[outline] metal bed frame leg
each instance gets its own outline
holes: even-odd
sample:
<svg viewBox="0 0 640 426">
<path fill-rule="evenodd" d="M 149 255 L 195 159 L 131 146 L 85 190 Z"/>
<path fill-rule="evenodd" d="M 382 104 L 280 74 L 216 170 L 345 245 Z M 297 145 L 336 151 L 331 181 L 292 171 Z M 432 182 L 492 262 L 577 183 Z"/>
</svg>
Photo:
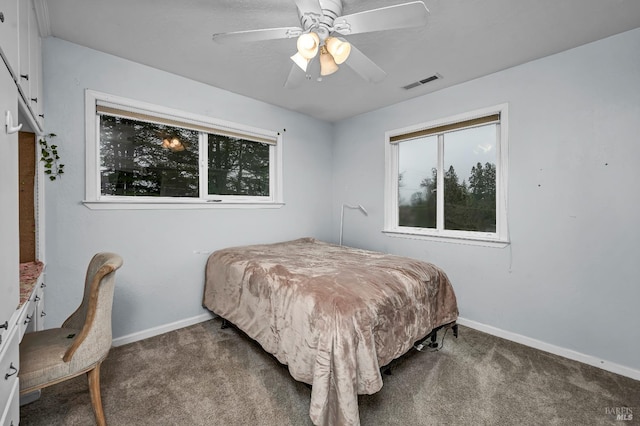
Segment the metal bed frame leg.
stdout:
<svg viewBox="0 0 640 426">
<path fill-rule="evenodd" d="M 221 329 L 225 329 L 230 327 L 230 324 L 227 320 L 223 318 L 222 321 Z"/>
<path fill-rule="evenodd" d="M 452 331 L 455 338 L 459 337 L 458 336 L 458 323 L 453 322 L 435 328 L 426 336 L 420 341 L 415 344 L 412 348 L 420 352 L 426 347 L 433 349 L 439 348 L 439 344 L 437 342 L 437 334 L 439 330 L 445 329 L 445 333 L 450 327 Z M 380 368 L 381 373 L 387 375 L 392 375 L 392 366 L 396 365 L 393 360 L 387 365 Z"/>
<path fill-rule="evenodd" d="M 434 330 L 431 335 L 430 338 L 430 342 L 426 345 L 430 348 L 436 348 L 438 347 L 437 338 L 437 334 L 438 330 Z"/>
</svg>

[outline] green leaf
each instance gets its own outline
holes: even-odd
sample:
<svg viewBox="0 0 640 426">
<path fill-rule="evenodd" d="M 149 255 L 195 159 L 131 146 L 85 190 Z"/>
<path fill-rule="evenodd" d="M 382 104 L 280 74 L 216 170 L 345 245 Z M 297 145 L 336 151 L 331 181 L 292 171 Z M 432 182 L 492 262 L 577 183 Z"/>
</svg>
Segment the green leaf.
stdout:
<svg viewBox="0 0 640 426">
<path fill-rule="evenodd" d="M 52 181 L 53 181 L 57 178 L 55 176 L 51 176 L 48 178 Z"/>
</svg>

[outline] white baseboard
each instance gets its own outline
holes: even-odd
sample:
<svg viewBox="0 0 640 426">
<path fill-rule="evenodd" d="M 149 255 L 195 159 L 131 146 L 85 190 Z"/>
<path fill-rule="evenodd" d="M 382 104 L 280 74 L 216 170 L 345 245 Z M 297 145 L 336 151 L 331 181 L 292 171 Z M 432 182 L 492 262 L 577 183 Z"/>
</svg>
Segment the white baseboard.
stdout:
<svg viewBox="0 0 640 426">
<path fill-rule="evenodd" d="M 464 326 L 492 335 L 550 353 L 599 368 L 608 371 L 640 381 L 640 370 L 634 369 L 629 367 L 604 360 L 588 355 L 565 348 L 554 345 L 518 334 L 474 321 L 459 317 L 457 323 Z"/>
<path fill-rule="evenodd" d="M 205 313 L 200 315 L 182 320 L 152 328 L 113 339 L 112 346 L 120 346 L 162 334 L 182 328 L 209 320 L 216 317 L 216 315 L 212 313 Z"/>
<path fill-rule="evenodd" d="M 635 380 L 640 380 L 640 370 L 614 363 L 562 347 L 554 345 L 518 334 L 474 321 L 465 318 L 459 317 L 456 323 L 470 328 L 511 341 L 589 365 L 624 376 L 631 378 Z M 119 346 L 145 339 L 192 325 L 217 317 L 212 313 L 205 313 L 200 315 L 171 323 L 141 331 L 117 338 L 113 339 L 113 346 Z"/>
</svg>

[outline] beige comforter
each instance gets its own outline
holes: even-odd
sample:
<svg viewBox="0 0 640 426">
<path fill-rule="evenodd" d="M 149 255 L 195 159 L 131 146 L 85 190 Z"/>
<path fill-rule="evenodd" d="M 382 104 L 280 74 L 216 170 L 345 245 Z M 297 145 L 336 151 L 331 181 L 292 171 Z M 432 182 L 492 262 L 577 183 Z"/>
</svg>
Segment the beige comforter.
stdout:
<svg viewBox="0 0 640 426">
<path fill-rule="evenodd" d="M 434 265 L 413 259 L 330 244 L 309 238 L 279 243 L 230 248 L 214 252 L 208 259 L 203 304 L 210 310 L 233 323 L 289 368 L 290 374 L 297 380 L 312 385 L 310 416 L 315 425 L 359 425 L 358 394 L 374 394 L 383 386 L 380 368 L 408 351 L 416 341 L 438 326 L 456 321 L 458 313 L 455 295 L 446 274 Z"/>
</svg>

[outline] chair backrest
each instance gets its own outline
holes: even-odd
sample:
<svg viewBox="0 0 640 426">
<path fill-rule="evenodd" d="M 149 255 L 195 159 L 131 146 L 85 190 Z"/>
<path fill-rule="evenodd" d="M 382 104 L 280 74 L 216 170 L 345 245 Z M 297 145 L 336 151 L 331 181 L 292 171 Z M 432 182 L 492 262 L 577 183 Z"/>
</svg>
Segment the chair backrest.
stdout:
<svg viewBox="0 0 640 426">
<path fill-rule="evenodd" d="M 104 252 L 96 254 L 91 260 L 87 269 L 83 299 L 77 310 L 63 323 L 62 327 L 81 330 L 62 359 L 66 362 L 72 361 L 76 364 L 85 364 L 92 363 L 102 360 L 107 354 L 111 346 L 112 340 L 111 317 L 115 284 L 115 271 L 122 266 L 123 260 L 118 254 Z"/>
</svg>

